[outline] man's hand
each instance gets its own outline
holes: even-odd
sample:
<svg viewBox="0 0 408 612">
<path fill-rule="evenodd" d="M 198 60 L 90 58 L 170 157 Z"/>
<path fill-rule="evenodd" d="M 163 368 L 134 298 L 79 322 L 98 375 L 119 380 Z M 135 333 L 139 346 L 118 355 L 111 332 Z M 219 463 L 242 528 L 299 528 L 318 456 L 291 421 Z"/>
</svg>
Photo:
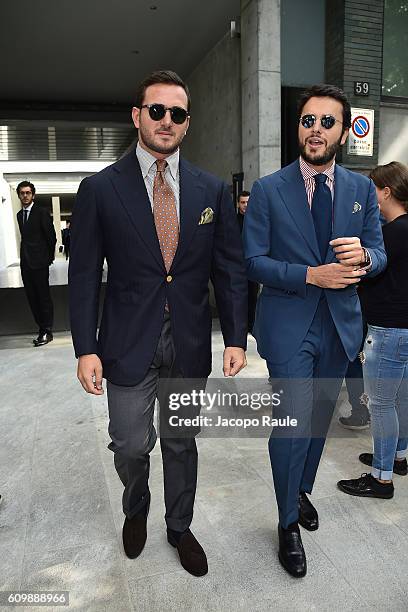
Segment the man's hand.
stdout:
<svg viewBox="0 0 408 612">
<path fill-rule="evenodd" d="M 338 261 L 345 266 L 357 266 L 365 262 L 365 255 L 359 237 L 342 237 L 331 241 L 329 243 L 336 255 Z"/>
<path fill-rule="evenodd" d="M 237 347 L 226 347 L 224 351 L 223 360 L 223 372 L 225 377 L 231 376 L 235 376 L 239 371 L 245 367 L 247 363 L 244 349 Z"/>
<path fill-rule="evenodd" d="M 309 267 L 307 271 L 306 282 L 308 284 L 312 284 L 325 289 L 341 289 L 359 282 L 360 278 L 366 274 L 366 270 L 358 268 L 357 269 L 338 263 L 332 263 L 315 267 Z"/>
<path fill-rule="evenodd" d="M 96 395 L 102 395 L 104 392 L 102 385 L 102 377 L 103 371 L 102 364 L 99 357 L 95 354 L 86 355 L 80 356 L 78 360 L 77 377 L 86 392 Z"/>
</svg>

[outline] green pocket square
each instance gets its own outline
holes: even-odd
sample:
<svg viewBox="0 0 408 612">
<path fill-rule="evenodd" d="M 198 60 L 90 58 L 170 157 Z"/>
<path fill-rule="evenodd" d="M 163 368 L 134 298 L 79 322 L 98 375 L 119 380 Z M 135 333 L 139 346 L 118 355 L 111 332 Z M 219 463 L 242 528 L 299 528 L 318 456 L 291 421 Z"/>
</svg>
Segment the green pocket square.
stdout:
<svg viewBox="0 0 408 612">
<path fill-rule="evenodd" d="M 198 225 L 202 225 L 206 224 L 211 223 L 213 222 L 214 212 L 212 208 L 208 207 L 201 214 L 200 220 Z"/>
</svg>

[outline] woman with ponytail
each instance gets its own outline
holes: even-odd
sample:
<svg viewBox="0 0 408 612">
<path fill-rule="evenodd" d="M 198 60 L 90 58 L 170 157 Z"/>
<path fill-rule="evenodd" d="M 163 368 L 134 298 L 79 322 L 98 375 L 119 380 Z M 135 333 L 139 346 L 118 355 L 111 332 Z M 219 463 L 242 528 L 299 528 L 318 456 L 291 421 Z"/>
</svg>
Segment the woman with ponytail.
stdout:
<svg viewBox="0 0 408 612">
<path fill-rule="evenodd" d="M 408 423 L 408 167 L 396 161 L 373 169 L 370 176 L 375 185 L 381 213 L 386 222 L 383 226 L 384 243 L 387 254 L 388 266 L 384 272 L 372 279 L 366 278 L 360 287 L 359 292 L 363 314 L 368 324 L 368 331 L 361 356 L 363 366 L 364 388 L 368 398 L 371 415 L 373 442 L 373 453 L 364 453 L 359 456 L 360 462 L 371 466 L 371 472 L 356 479 L 339 481 L 338 487 L 347 494 L 366 497 L 392 498 L 394 493 L 393 472 L 402 475 L 407 475 Z"/>
</svg>

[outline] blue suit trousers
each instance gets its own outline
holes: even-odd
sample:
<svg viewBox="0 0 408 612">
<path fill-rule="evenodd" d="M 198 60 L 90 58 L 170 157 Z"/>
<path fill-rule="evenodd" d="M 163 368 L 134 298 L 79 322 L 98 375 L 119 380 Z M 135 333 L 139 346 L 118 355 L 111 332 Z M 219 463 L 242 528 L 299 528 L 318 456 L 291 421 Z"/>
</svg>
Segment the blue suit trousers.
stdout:
<svg viewBox="0 0 408 612">
<path fill-rule="evenodd" d="M 348 359 L 332 318 L 323 291 L 314 318 L 298 352 L 286 364 L 275 364 L 268 362 L 269 375 L 273 381 L 274 391 L 280 392 L 281 402 L 279 408 L 274 411 L 274 417 L 282 418 L 288 415 L 298 423 L 297 427 L 291 428 L 278 427 L 273 429 L 269 442 L 269 451 L 280 523 L 283 528 L 298 520 L 298 497 L 300 491 L 311 493 L 324 446 L 327 433 L 348 364 Z"/>
</svg>

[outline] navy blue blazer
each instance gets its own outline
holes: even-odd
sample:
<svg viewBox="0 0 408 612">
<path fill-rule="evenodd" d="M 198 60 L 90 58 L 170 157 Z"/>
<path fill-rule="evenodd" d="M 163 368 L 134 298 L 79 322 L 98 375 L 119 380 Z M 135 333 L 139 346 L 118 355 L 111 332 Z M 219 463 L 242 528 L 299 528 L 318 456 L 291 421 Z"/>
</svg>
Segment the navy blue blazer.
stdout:
<svg viewBox="0 0 408 612">
<path fill-rule="evenodd" d="M 285 363 L 296 354 L 311 325 L 321 294 L 325 292 L 330 311 L 348 358 L 354 360 L 360 348 L 362 339 L 362 323 L 360 306 L 355 284 L 343 289 L 324 289 L 306 283 L 307 267 L 337 262 L 334 251 L 329 247 L 325 262 L 321 261 L 314 225 L 298 160 L 288 166 L 255 182 L 250 198 L 244 222 L 244 248 L 249 278 L 264 285 L 258 303 L 254 331 L 260 355 L 268 361 L 277 364 Z M 373 182 L 364 176 L 335 165 L 334 215 L 332 238 L 360 236 L 361 244 L 369 250 L 372 261 L 371 275 L 376 275 L 386 267 L 386 259 L 379 216 L 379 209 Z"/>
<path fill-rule="evenodd" d="M 168 301 L 176 353 L 176 364 L 186 378 L 207 377 L 211 370 L 211 318 L 208 283 L 212 278 L 225 346 L 246 347 L 247 285 L 241 238 L 234 209 L 227 185 L 215 177 L 180 159 L 180 235 L 178 248 L 168 276 L 164 265 L 156 232 L 151 205 L 136 155 L 134 150 L 122 159 L 95 175 L 82 180 L 73 211 L 69 273 L 69 285 L 71 330 L 76 356 L 95 353 L 102 359 L 104 377 L 116 384 L 127 386 L 135 385 L 143 379 L 153 359 L 162 327 L 166 300 Z M 105 256 L 108 264 L 108 278 L 100 330 L 97 338 L 98 309 L 102 267 Z M 213 210 L 213 222 L 199 225 L 202 213 L 207 207 Z"/>
<path fill-rule="evenodd" d="M 33 270 L 50 267 L 55 257 L 56 235 L 53 223 L 50 215 L 47 209 L 33 202 L 32 208 L 25 225 L 23 225 L 23 208 L 17 214 L 17 219 L 21 235 L 20 254 L 20 259 L 21 265 L 24 265 Z"/>
</svg>

